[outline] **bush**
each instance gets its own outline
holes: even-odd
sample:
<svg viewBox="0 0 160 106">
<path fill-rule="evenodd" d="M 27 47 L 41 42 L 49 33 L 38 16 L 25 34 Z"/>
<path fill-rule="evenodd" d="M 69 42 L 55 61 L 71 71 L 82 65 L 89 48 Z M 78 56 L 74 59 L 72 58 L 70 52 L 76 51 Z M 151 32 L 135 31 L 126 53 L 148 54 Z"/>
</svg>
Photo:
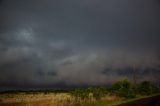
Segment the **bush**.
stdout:
<svg viewBox="0 0 160 106">
<path fill-rule="evenodd" d="M 148 81 L 144 81 L 138 86 L 137 90 L 138 88 L 138 93 L 142 94 L 143 95 L 149 95 L 153 94 L 158 93 L 160 92 L 160 88 L 157 86 Z"/>
<path fill-rule="evenodd" d="M 114 84 L 113 83 L 112 90 L 118 94 L 118 95 L 123 96 L 127 98 L 131 98 L 135 97 L 134 85 L 132 83 L 128 78 L 125 78 L 119 81 Z"/>
</svg>

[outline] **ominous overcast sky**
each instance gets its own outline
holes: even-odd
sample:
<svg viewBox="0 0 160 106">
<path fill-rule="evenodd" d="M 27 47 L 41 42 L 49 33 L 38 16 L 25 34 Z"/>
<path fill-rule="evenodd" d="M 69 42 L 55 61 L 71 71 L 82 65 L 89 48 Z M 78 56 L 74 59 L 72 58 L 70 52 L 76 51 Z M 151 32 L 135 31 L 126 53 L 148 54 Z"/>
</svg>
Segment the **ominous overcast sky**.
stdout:
<svg viewBox="0 0 160 106">
<path fill-rule="evenodd" d="M 139 81 L 144 80 L 149 80 L 157 82 L 160 82 L 160 4 L 160 0 L 0 0 L 0 88 L 10 88 L 33 87 L 44 87 L 67 86 L 92 85 L 106 85 L 114 82 L 125 76 L 132 78 L 132 68 L 135 67 L 137 71 L 137 78 Z"/>
</svg>

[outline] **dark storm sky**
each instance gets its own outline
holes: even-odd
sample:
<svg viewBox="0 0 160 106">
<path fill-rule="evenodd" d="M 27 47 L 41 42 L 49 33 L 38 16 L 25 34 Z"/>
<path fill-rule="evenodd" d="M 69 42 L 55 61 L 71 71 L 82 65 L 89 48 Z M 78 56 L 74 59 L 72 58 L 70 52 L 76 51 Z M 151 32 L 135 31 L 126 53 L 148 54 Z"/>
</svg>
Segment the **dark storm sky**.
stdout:
<svg viewBox="0 0 160 106">
<path fill-rule="evenodd" d="M 100 85 L 109 84 L 114 82 L 122 77 L 127 75 L 131 77 L 131 71 L 133 66 L 135 66 L 137 70 L 141 80 L 150 80 L 158 82 L 160 81 L 158 77 L 160 74 L 160 10 L 160 0 L 0 0 L 0 88 L 7 87 L 11 88 L 18 87 L 39 87 L 50 86 L 65 85 L 69 86 L 74 85 Z"/>
</svg>

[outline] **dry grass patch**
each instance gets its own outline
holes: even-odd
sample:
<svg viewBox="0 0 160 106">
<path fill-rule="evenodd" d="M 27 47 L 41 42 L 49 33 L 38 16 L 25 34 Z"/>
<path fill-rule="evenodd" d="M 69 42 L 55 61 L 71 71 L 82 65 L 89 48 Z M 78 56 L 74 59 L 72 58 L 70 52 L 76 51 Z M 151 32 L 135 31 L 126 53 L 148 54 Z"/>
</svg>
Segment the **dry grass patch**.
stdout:
<svg viewBox="0 0 160 106">
<path fill-rule="evenodd" d="M 92 96 L 94 95 L 91 95 L 87 98 L 76 97 L 67 93 L 50 93 L 46 94 L 42 93 L 19 93 L 15 94 L 0 94 L 0 106 L 75 106 L 79 105 L 78 106 L 92 103 L 96 103 L 98 101 Z M 119 97 L 112 95 L 105 95 L 99 100 L 102 101 L 113 101 L 118 99 Z"/>
<path fill-rule="evenodd" d="M 43 94 L 45 93 L 31 94 L 19 93 L 17 94 L 0 94 L 0 105 L 8 105 L 13 106 L 11 105 L 17 106 L 21 105 L 28 106 L 45 106 L 43 105 L 48 106 L 70 106 L 74 105 L 75 99 L 75 98 L 66 93 L 62 93 L 54 94 L 56 93 Z"/>
</svg>

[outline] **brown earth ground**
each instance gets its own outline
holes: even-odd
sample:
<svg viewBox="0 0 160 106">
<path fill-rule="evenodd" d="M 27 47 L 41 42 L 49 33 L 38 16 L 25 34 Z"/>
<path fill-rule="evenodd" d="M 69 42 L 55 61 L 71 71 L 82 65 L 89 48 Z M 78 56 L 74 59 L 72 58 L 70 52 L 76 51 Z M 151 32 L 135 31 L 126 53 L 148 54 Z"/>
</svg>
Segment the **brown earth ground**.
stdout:
<svg viewBox="0 0 160 106">
<path fill-rule="evenodd" d="M 127 103 L 119 105 L 117 106 L 160 106 L 160 95 L 159 95 L 157 96 L 156 96 L 145 98 L 138 100 Z"/>
</svg>

